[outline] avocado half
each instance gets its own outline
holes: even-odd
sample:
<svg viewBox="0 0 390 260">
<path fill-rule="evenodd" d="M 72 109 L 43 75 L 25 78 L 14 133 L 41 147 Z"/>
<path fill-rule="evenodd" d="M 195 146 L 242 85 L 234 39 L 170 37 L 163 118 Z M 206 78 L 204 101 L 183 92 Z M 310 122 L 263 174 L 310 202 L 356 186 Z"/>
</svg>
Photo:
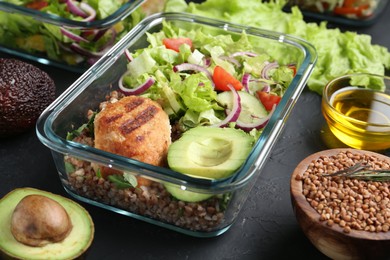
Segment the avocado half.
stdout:
<svg viewBox="0 0 390 260">
<path fill-rule="evenodd" d="M 94 225 L 92 219 L 87 211 L 82 206 L 71 200 L 56 194 L 32 188 L 19 188 L 10 192 L 0 200 L 0 250 L 3 256 L 9 259 L 27 259 L 31 260 L 46 259 L 54 259 L 58 260 L 65 259 L 74 259 L 82 257 L 93 241 L 94 233 Z M 40 195 L 45 196 L 56 201 L 63 206 L 69 216 L 73 226 L 72 230 L 65 239 L 60 242 L 52 243 L 39 247 L 29 246 L 19 242 L 15 239 L 11 231 L 11 221 L 14 209 L 22 199 L 29 195 Z"/>
<path fill-rule="evenodd" d="M 248 134 L 238 129 L 230 128 L 219 128 L 199 126 L 186 131 L 180 139 L 171 144 L 168 151 L 168 164 L 171 169 L 184 174 L 211 179 L 219 179 L 229 177 L 245 162 L 253 147 L 254 139 Z"/>
</svg>

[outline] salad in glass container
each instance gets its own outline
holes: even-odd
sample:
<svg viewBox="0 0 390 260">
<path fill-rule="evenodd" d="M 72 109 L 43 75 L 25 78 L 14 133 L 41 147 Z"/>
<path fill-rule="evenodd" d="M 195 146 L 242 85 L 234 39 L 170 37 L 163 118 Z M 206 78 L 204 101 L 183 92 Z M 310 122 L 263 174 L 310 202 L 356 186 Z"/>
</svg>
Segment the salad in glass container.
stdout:
<svg viewBox="0 0 390 260">
<path fill-rule="evenodd" d="M 307 17 L 316 18 L 352 25 L 368 25 L 374 22 L 376 18 L 384 8 L 388 1 L 378 0 L 289 0 L 288 2 L 290 6 L 297 5 Z"/>
<path fill-rule="evenodd" d="M 0 2 L 0 46 L 3 51 L 46 63 L 76 70 L 83 71 L 98 59 L 132 28 L 144 18 L 146 13 L 143 8 L 137 8 L 145 1 L 141 0 L 118 1 L 96 0 L 65 0 L 61 1 L 51 0 L 6 0 Z"/>
</svg>

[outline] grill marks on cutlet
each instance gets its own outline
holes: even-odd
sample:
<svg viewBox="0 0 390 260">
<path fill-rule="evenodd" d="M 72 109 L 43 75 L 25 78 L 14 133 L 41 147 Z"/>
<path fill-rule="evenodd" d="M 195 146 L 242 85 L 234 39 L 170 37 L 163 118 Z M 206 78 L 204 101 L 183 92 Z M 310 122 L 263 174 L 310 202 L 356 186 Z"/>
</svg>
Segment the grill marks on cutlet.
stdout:
<svg viewBox="0 0 390 260">
<path fill-rule="evenodd" d="M 130 133 L 143 125 L 147 123 L 158 113 L 158 109 L 155 106 L 151 105 L 147 107 L 133 119 L 128 120 L 121 125 L 120 128 L 122 134 L 125 135 Z"/>
<path fill-rule="evenodd" d="M 139 106 L 143 104 L 144 100 L 140 98 L 135 98 L 137 99 L 132 100 L 132 102 L 129 102 L 125 104 L 125 112 L 128 113 L 132 111 Z M 106 124 L 108 124 L 112 123 L 123 116 L 123 113 L 119 113 L 111 116 L 106 116 L 105 119 L 104 118 Z"/>
<path fill-rule="evenodd" d="M 115 121 L 123 116 L 123 113 L 119 114 L 118 114 L 111 116 L 106 116 L 104 119 L 105 123 L 108 124 L 109 124 Z"/>
<path fill-rule="evenodd" d="M 130 112 L 136 108 L 144 103 L 144 99 L 140 98 L 135 98 L 137 99 L 133 99 L 132 101 L 125 104 L 125 108 L 126 112 Z"/>
<path fill-rule="evenodd" d="M 139 113 L 133 118 L 127 120 L 119 126 L 119 129 L 123 135 L 129 134 L 133 131 L 145 124 L 146 124 L 159 112 L 158 108 L 153 105 L 148 105 Z M 105 117 L 105 123 L 108 124 L 113 122 L 123 117 L 125 113 L 130 113 L 131 112 L 144 103 L 144 99 L 140 98 L 136 98 L 125 104 L 125 111 L 124 113 L 120 113 L 110 116 Z"/>
</svg>

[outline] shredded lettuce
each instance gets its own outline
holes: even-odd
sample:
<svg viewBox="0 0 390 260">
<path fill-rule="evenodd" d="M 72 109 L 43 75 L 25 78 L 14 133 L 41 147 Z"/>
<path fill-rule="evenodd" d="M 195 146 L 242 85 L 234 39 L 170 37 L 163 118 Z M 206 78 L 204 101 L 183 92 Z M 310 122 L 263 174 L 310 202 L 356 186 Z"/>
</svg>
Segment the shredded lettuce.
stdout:
<svg viewBox="0 0 390 260">
<path fill-rule="evenodd" d="M 326 22 L 316 23 L 306 23 L 300 10 L 296 7 L 292 7 L 291 13 L 284 12 L 283 8 L 287 2 L 286 0 L 273 0 L 269 1 L 249 0 L 231 0 L 227 1 L 223 0 L 207 0 L 202 3 L 192 3 L 186 4 L 184 0 L 168 0 L 165 7 L 165 11 L 180 11 L 227 21 L 261 28 L 293 35 L 304 39 L 313 44 L 317 50 L 318 58 L 316 66 L 307 84 L 309 89 L 322 95 L 322 91 L 327 82 L 336 77 L 347 73 L 360 72 L 367 72 L 381 75 L 385 74 L 386 69 L 390 69 L 390 54 L 387 48 L 379 45 L 372 44 L 370 36 L 353 32 L 342 32 L 338 29 L 329 29 Z"/>
</svg>

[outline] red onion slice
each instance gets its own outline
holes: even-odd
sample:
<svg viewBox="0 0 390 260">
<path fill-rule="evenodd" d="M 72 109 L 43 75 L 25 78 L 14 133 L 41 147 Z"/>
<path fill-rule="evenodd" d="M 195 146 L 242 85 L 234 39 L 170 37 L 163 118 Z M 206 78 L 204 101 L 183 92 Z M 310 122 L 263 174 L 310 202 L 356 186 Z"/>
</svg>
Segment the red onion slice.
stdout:
<svg viewBox="0 0 390 260">
<path fill-rule="evenodd" d="M 227 84 L 227 87 L 232 91 L 233 97 L 233 105 L 231 110 L 228 114 L 225 119 L 218 123 L 211 125 L 211 127 L 223 127 L 227 126 L 230 122 L 236 122 L 239 117 L 241 110 L 241 99 L 238 93 L 231 84 Z"/>
<path fill-rule="evenodd" d="M 72 0 L 67 0 L 66 3 L 68 8 L 71 13 L 77 16 L 84 18 L 83 21 L 91 21 L 95 19 L 97 14 L 95 9 L 91 6 L 88 4 L 84 2 L 79 3 L 79 5 L 75 2 Z"/>
<path fill-rule="evenodd" d="M 88 4 L 84 2 L 81 2 L 80 4 L 80 8 L 88 14 L 88 16 L 84 17 L 83 21 L 91 21 L 95 19 L 96 18 L 96 14 L 97 14 L 95 9 L 91 6 Z"/>
<path fill-rule="evenodd" d="M 245 73 L 243 76 L 242 80 L 242 84 L 244 87 L 245 91 L 251 94 L 252 94 L 249 88 L 249 83 L 251 76 L 249 73 Z"/>
<path fill-rule="evenodd" d="M 111 36 L 110 37 L 107 41 L 101 48 L 100 50 L 105 50 L 112 47 L 114 45 L 117 34 L 115 30 L 116 29 L 110 28 L 107 32 L 111 32 Z"/>
<path fill-rule="evenodd" d="M 240 62 L 236 59 L 230 56 L 226 56 L 223 55 L 219 56 L 220 59 L 225 60 L 233 64 L 238 67 L 242 67 L 241 66 Z"/>
<path fill-rule="evenodd" d="M 72 1 L 74 0 L 67 0 L 66 3 L 69 10 L 69 11 L 75 15 L 85 18 L 88 17 L 88 14 L 83 11 L 75 2 Z"/>
<path fill-rule="evenodd" d="M 133 56 L 132 55 L 128 49 L 125 49 L 124 53 L 128 61 L 131 62 L 133 60 Z"/>
<path fill-rule="evenodd" d="M 106 53 L 107 49 L 97 52 L 90 51 L 82 47 L 78 44 L 77 43 L 73 43 L 70 45 L 70 49 L 75 52 L 81 55 L 88 57 L 98 58 L 102 56 Z"/>
<path fill-rule="evenodd" d="M 271 89 L 270 85 L 268 84 L 267 84 L 260 90 L 263 92 L 270 93 Z"/>
<path fill-rule="evenodd" d="M 260 129 L 264 127 L 268 122 L 274 112 L 276 108 L 276 105 L 274 105 L 272 109 L 267 116 L 256 121 L 251 123 L 245 123 L 241 121 L 237 120 L 236 122 L 236 126 L 241 129 L 247 132 L 249 132 L 254 129 Z"/>
<path fill-rule="evenodd" d="M 270 79 L 269 76 L 269 71 L 272 69 L 274 69 L 280 66 L 278 64 L 277 62 L 270 62 L 272 63 L 267 63 L 263 68 L 261 73 L 261 77 L 266 79 Z"/>
<path fill-rule="evenodd" d="M 183 64 L 175 65 L 173 68 L 173 69 L 175 72 L 180 71 L 195 71 L 202 72 L 209 78 L 213 85 L 212 77 L 211 73 L 205 68 L 199 65 L 188 63 L 181 63 Z"/>
<path fill-rule="evenodd" d="M 96 52 L 90 51 L 82 47 L 77 43 L 75 42 L 70 45 L 70 49 L 75 52 L 81 55 L 94 58 L 98 58 L 104 55 L 107 51 L 107 50 L 111 48 L 115 42 L 116 36 L 116 31 L 112 28 L 110 28 L 109 31 L 111 32 L 111 36 L 110 38 L 98 52 Z"/>
<path fill-rule="evenodd" d="M 76 42 L 89 42 L 88 40 L 66 29 L 61 27 L 60 30 L 63 35 L 67 37 Z"/>
<path fill-rule="evenodd" d="M 93 40 L 94 42 L 99 40 L 107 31 L 108 29 L 106 28 L 104 29 L 95 30 L 95 35 L 93 39 L 92 38 L 92 42 Z"/>
<path fill-rule="evenodd" d="M 241 52 L 236 52 L 230 55 L 230 57 L 242 56 L 246 56 L 253 57 L 257 56 L 257 54 L 252 52 L 247 52 L 243 51 Z"/>
<path fill-rule="evenodd" d="M 211 58 L 210 57 L 206 57 L 203 59 L 203 63 L 205 67 L 209 67 L 211 64 Z"/>
<path fill-rule="evenodd" d="M 123 84 L 123 81 L 124 77 L 128 75 L 131 72 L 127 71 L 129 72 L 124 73 L 119 80 L 118 84 L 120 91 L 126 95 L 138 95 L 143 93 L 153 85 L 155 81 L 152 77 L 148 78 L 144 83 L 134 88 L 128 89 L 130 88 L 126 88 Z"/>
</svg>

